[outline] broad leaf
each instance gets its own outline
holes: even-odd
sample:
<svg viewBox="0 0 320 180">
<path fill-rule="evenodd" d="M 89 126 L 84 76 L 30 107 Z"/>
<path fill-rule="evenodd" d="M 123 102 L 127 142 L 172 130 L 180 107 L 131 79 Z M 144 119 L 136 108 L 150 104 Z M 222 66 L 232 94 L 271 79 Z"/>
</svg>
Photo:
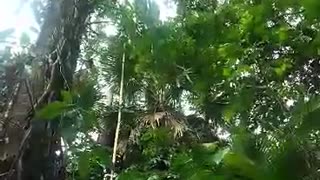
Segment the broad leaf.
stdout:
<svg viewBox="0 0 320 180">
<path fill-rule="evenodd" d="M 36 117 L 37 119 L 41 119 L 50 120 L 55 118 L 61 115 L 65 112 L 71 109 L 73 106 L 60 101 L 56 101 L 49 104 L 36 113 Z"/>
</svg>

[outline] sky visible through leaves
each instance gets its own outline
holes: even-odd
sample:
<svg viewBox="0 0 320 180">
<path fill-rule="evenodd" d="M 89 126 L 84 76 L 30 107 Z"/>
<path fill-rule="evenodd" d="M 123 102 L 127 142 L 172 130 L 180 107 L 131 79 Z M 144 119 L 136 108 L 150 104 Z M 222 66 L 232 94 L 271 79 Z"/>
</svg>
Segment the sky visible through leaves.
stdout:
<svg viewBox="0 0 320 180">
<path fill-rule="evenodd" d="M 24 0 L 5 0 L 0 7 L 0 31 L 9 28 L 15 28 L 14 36 L 16 41 L 20 37 L 23 32 L 27 33 L 33 41 L 37 38 L 37 34 L 31 30 L 32 28 L 39 29 L 38 25 L 35 20 L 30 3 L 32 1 Z M 160 9 L 160 19 L 163 20 L 176 16 L 176 8 L 174 4 L 168 4 L 166 1 L 168 0 L 156 0 L 157 3 Z"/>
<path fill-rule="evenodd" d="M 61 132 L 55 142 L 61 138 L 61 146 L 51 150 L 59 157 L 65 154 L 66 170 L 71 179 L 99 179 L 110 175 L 108 168 L 112 166 L 120 179 L 188 179 L 192 180 L 213 179 L 250 179 L 254 180 L 311 179 L 320 179 L 320 159 L 319 155 L 320 126 L 318 118 L 320 114 L 319 82 L 320 28 L 319 0 L 229 0 L 170 0 L 148 0 L 86 1 L 93 4 L 84 8 L 93 7 L 91 15 L 79 13 L 83 22 L 72 21 L 76 16 L 65 12 L 81 12 L 65 8 L 61 11 L 50 7 L 64 7 L 66 0 L 43 0 L 7 0 L 0 8 L 0 30 L 16 29 L 13 34 L 5 36 L 0 43 L 5 75 L 4 88 L 11 81 L 9 68 L 13 66 L 29 75 L 32 87 L 37 91 L 38 84 L 57 75 L 45 76 L 51 62 L 57 62 L 59 67 L 67 67 L 63 62 L 73 62 L 71 70 L 61 68 L 57 78 L 62 81 L 52 91 L 59 97 L 35 109 L 34 128 L 38 124 L 52 124 L 52 132 Z M 32 1 L 45 2 L 43 9 L 58 12 L 54 19 L 49 12 L 44 18 L 41 10 L 34 12 Z M 63 51 L 55 51 L 56 57 L 38 57 L 37 51 L 46 54 L 59 46 Z M 43 38 L 37 38 L 38 32 L 48 32 L 49 46 L 39 43 Z M 38 139 L 34 138 L 35 145 L 29 149 L 47 149 L 38 147 Z M 74 56 L 64 56 L 73 50 L 69 48 L 77 47 Z M 82 33 L 77 34 L 78 27 L 86 27 Z M 77 4 L 69 4 L 70 8 L 78 8 Z M 30 108 L 35 98 L 30 97 Z M 9 97 L 11 92 L 2 91 Z M 112 162 L 110 157 L 117 157 Z"/>
<path fill-rule="evenodd" d="M 23 33 L 27 33 L 31 40 L 31 41 L 35 41 L 37 37 L 37 33 L 31 29 L 35 29 L 39 30 L 40 28 L 35 20 L 30 3 L 32 1 L 14 0 L 9 1 L 5 0 L 0 8 L 0 15 L 1 19 L 0 24 L 0 30 L 11 28 L 15 28 L 15 32 L 9 41 L 10 45 L 15 49 L 19 49 L 18 44 L 19 39 Z M 167 19 L 175 17 L 176 13 L 176 8 L 175 4 L 168 4 L 167 0 L 156 0 L 160 10 L 160 19 L 163 21 L 167 20 Z M 190 105 L 186 102 L 183 102 L 183 110 L 186 115 L 195 113 L 190 109 Z M 294 100 L 288 99 L 286 103 L 287 106 L 290 107 L 294 105 Z M 116 28 L 106 28 L 107 34 L 113 34 Z M 230 135 L 223 132 L 218 132 L 221 138 L 226 138 Z M 97 138 L 97 134 L 92 132 L 91 136 L 95 139 Z M 5 45 L 8 45 L 6 41 L 6 44 L 0 44 L 0 50 L 4 48 Z M 105 90 L 108 95 L 108 86 Z"/>
</svg>

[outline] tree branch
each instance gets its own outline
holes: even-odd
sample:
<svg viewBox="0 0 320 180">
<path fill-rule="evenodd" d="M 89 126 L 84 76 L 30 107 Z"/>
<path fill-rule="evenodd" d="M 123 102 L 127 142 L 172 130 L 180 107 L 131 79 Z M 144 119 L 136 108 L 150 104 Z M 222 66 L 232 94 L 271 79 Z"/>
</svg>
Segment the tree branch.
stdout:
<svg viewBox="0 0 320 180">
<path fill-rule="evenodd" d="M 100 24 L 108 24 L 112 23 L 112 21 L 102 20 L 104 21 L 100 21 L 88 22 L 87 25 Z"/>
<path fill-rule="evenodd" d="M 26 78 L 25 80 L 25 84 L 27 91 L 30 103 L 33 111 L 35 111 L 34 104 L 34 99 L 32 95 L 30 85 L 28 80 Z"/>
<path fill-rule="evenodd" d="M 14 168 L 16 165 L 18 161 L 21 157 L 23 153 L 25 146 L 26 143 L 28 138 L 30 137 L 32 127 L 30 127 L 26 132 L 19 146 L 19 148 L 17 156 L 16 155 L 12 163 L 11 164 L 9 171 L 8 170 L 6 180 L 10 180 L 14 172 Z"/>
<path fill-rule="evenodd" d="M 14 90 L 11 100 L 8 102 L 8 106 L 4 114 L 4 119 L 3 124 L 4 134 L 6 135 L 8 127 L 11 121 L 10 120 L 10 114 L 13 109 L 16 98 L 17 97 L 21 86 L 21 82 L 18 82 L 15 87 Z"/>
</svg>

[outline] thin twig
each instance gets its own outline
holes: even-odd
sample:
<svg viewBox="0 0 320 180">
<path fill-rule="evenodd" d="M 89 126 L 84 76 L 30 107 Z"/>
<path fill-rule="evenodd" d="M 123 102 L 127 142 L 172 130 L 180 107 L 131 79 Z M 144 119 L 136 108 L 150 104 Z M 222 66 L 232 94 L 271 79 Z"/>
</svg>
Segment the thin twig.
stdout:
<svg viewBox="0 0 320 180">
<path fill-rule="evenodd" d="M 8 119 L 8 124 L 6 125 L 9 125 L 13 127 L 20 128 L 24 128 L 17 122 L 15 122 L 11 121 L 11 118 Z M 0 121 L 0 125 L 4 125 L 5 123 L 6 122 Z"/>
<path fill-rule="evenodd" d="M 2 173 L 1 172 L 0 177 L 5 176 L 10 173 L 8 172 L 4 172 L 6 173 Z"/>
<path fill-rule="evenodd" d="M 94 30 L 90 27 L 89 28 L 88 32 L 91 32 L 97 36 L 100 36 L 102 34 Z"/>
<path fill-rule="evenodd" d="M 39 99 L 35 104 L 34 106 L 35 110 L 39 105 L 41 105 L 48 95 L 52 89 L 56 74 L 56 68 L 58 64 L 58 61 L 56 61 L 52 64 L 52 68 L 49 82 L 46 88 L 44 93 L 43 93 Z"/>
<path fill-rule="evenodd" d="M 100 24 L 109 24 L 113 22 L 111 21 L 103 20 L 105 21 L 98 21 L 88 22 L 87 25 Z"/>
<path fill-rule="evenodd" d="M 4 115 L 4 118 L 7 119 L 9 118 L 9 115 L 13 107 L 15 99 L 16 99 L 16 97 L 18 94 L 21 84 L 21 82 L 19 82 L 17 83 L 12 96 L 11 100 L 9 101 L 7 109 Z"/>
<path fill-rule="evenodd" d="M 4 119 L 3 126 L 5 136 L 7 132 L 7 128 L 10 124 L 11 120 L 10 119 L 10 114 L 13 109 L 14 104 L 17 96 L 19 92 L 21 86 L 21 82 L 18 82 L 14 90 L 14 92 L 11 99 L 8 103 L 8 106 L 6 111 L 4 115 Z"/>
</svg>

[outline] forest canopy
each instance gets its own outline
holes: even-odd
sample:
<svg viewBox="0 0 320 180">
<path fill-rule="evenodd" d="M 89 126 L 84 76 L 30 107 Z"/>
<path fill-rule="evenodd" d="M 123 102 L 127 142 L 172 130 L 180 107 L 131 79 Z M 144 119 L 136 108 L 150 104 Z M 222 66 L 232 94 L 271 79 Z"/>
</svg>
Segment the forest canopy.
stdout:
<svg viewBox="0 0 320 180">
<path fill-rule="evenodd" d="M 163 180 L 167 179 L 198 180 L 216 179 L 221 180 L 312 180 L 319 179 L 320 159 L 319 155 L 320 115 L 320 0 L 167 0 L 167 8 L 176 11 L 176 15 L 167 19 L 159 18 L 162 10 L 156 0 L 109 1 L 99 0 L 54 1 L 30 0 L 40 28 L 36 43 L 31 42 L 27 33 L 20 38 L 21 51 L 13 53 L 9 45 L 0 55 L 0 179 L 34 180 L 75 179 Z M 0 42 L 5 41 L 14 30 L 0 31 Z"/>
</svg>

